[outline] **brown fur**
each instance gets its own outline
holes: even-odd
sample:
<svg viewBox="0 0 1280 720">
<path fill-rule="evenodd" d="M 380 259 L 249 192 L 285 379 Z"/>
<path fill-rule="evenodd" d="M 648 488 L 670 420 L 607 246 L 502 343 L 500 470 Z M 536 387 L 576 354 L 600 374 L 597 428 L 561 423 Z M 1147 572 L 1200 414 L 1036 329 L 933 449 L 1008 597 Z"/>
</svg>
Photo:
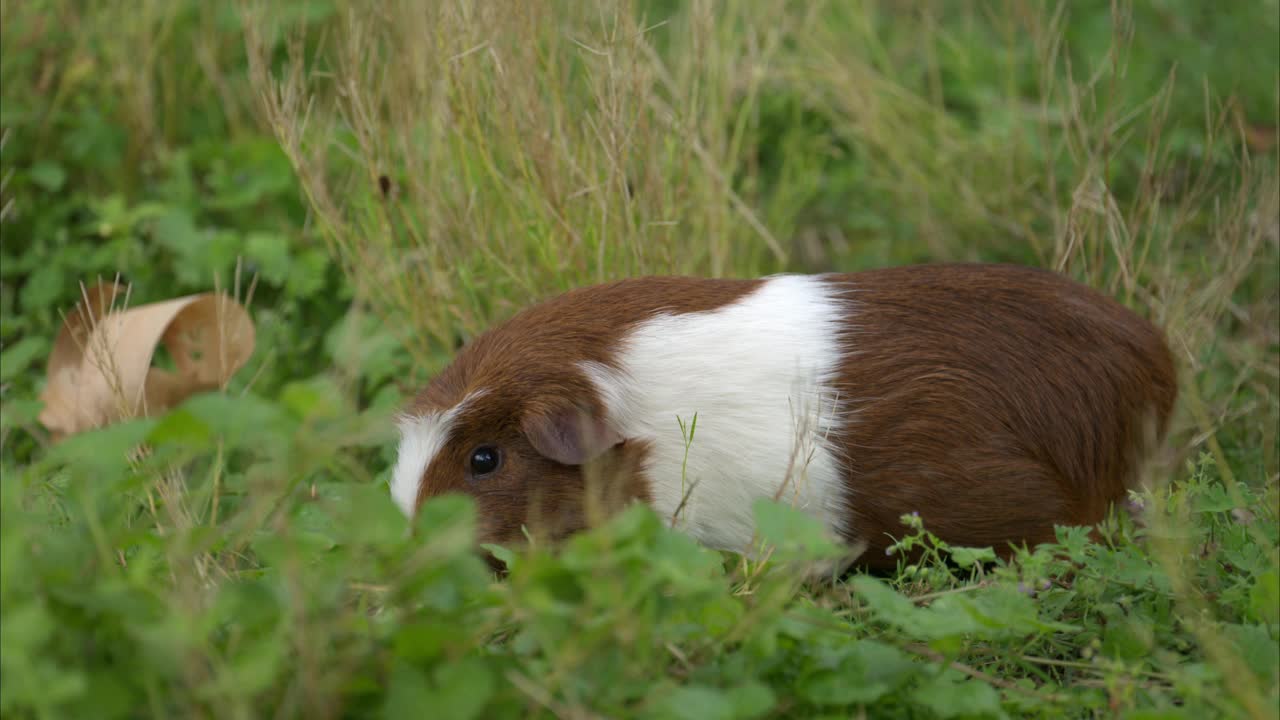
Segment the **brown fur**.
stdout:
<svg viewBox="0 0 1280 720">
<path fill-rule="evenodd" d="M 1142 453 L 1164 432 L 1177 393 L 1172 357 L 1158 329 L 1114 301 L 1059 275 L 1035 269 L 977 265 L 936 265 L 868 271 L 833 280 L 854 290 L 857 353 L 846 355 L 838 394 L 849 403 L 851 421 L 836 440 L 851 468 L 849 526 L 870 545 L 859 564 L 890 568 L 896 560 L 883 550 L 905 531 L 898 517 L 918 510 L 926 528 L 951 544 L 994 547 L 1003 553 L 1011 542 L 1033 544 L 1054 540 L 1053 524 L 1094 525 L 1102 520 L 1109 504 L 1123 501 Z"/>
<path fill-rule="evenodd" d="M 899 515 L 919 511 L 927 528 L 951 544 L 996 547 L 1053 540 L 1053 524 L 1094 525 L 1111 504 L 1122 501 L 1142 457 L 1164 432 L 1176 395 L 1174 364 L 1160 331 L 1111 299 L 1057 274 L 1026 268 L 984 265 L 925 265 L 828 276 L 850 304 L 850 333 L 837 390 L 848 423 L 831 442 L 848 467 L 850 541 L 870 544 L 859 564 L 870 567 L 892 567 L 883 550 L 904 530 Z M 657 313 L 711 310 L 733 302 L 758 287 L 760 281 L 677 278 L 642 278 L 576 290 L 533 307 L 477 338 L 415 400 L 409 412 L 447 409 L 480 388 L 489 393 L 459 414 L 451 437 L 424 475 L 417 500 L 454 490 L 474 495 L 480 507 L 482 540 L 497 542 L 519 541 L 522 524 L 539 524 L 550 537 L 562 537 L 587 525 L 588 471 L 549 460 L 537 440 L 568 413 L 580 413 L 588 426 L 603 417 L 603 401 L 573 363 L 588 360 L 615 366 L 614 350 L 629 328 Z M 647 481 L 640 468 L 647 448 L 633 440 L 619 444 L 592 465 L 611 480 L 592 502 L 606 513 L 630 500 L 647 500 Z M 467 478 L 467 457 L 479 444 L 498 444 L 506 457 L 500 471 L 476 483 Z"/>
</svg>

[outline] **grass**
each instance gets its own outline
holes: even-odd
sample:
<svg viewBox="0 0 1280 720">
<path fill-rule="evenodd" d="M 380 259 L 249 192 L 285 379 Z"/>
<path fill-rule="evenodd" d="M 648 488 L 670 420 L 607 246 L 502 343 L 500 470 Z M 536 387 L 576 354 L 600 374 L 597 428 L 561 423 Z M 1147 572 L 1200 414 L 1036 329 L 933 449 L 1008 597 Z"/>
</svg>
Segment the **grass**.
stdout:
<svg viewBox="0 0 1280 720">
<path fill-rule="evenodd" d="M 11 2 L 0 3 L 0 232 L 0 510 L 0 712 L 7 717 L 1105 717 L 1276 717 L 1280 699 L 1280 25 L 1277 2 L 831 2 L 381 3 Z M 946 547 L 908 516 L 899 548 L 926 547 L 924 562 L 831 585 L 804 582 L 803 568 L 836 552 L 813 525 L 778 503 L 758 506 L 760 560 L 705 551 L 638 507 L 556 549 L 505 552 L 512 574 L 498 583 L 472 554 L 473 508 L 455 497 L 432 502 L 410 528 L 389 500 L 385 483 L 394 448 L 386 416 L 469 337 L 534 300 L 573 285 L 650 272 L 740 276 L 958 259 L 1011 261 L 1057 268 L 1105 290 L 1167 329 L 1181 369 L 1181 400 L 1172 434 L 1131 519 L 1117 516 L 1101 544 L 1063 527 L 1059 542 L 996 564 L 987 549 Z M 36 421 L 44 358 L 80 284 L 120 272 L 133 283 L 131 305 L 236 284 L 259 328 L 256 354 L 228 386 L 157 417 L 137 418 L 55 444 Z"/>
</svg>

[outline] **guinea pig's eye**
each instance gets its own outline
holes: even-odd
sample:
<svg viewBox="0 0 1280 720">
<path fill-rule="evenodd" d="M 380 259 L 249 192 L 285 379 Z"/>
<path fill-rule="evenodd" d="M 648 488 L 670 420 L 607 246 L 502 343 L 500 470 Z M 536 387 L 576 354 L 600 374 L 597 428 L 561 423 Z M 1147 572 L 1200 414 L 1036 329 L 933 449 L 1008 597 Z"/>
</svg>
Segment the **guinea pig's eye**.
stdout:
<svg viewBox="0 0 1280 720">
<path fill-rule="evenodd" d="M 477 477 L 490 474 L 498 468 L 501 462 L 501 454 L 497 447 L 485 445 L 478 447 L 472 451 L 469 461 L 471 473 Z"/>
</svg>

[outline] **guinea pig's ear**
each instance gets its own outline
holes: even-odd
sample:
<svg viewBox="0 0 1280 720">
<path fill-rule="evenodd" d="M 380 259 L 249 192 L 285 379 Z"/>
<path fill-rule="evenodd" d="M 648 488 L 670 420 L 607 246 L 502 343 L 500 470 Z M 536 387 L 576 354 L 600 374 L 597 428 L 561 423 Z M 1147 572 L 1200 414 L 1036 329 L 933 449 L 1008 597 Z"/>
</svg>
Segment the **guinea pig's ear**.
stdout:
<svg viewBox="0 0 1280 720">
<path fill-rule="evenodd" d="M 572 404 L 566 404 L 543 410 L 532 411 L 523 419 L 522 428 L 528 440 L 539 453 L 556 462 L 566 465 L 582 465 L 622 441 L 622 437 L 601 418 L 589 410 Z"/>
</svg>

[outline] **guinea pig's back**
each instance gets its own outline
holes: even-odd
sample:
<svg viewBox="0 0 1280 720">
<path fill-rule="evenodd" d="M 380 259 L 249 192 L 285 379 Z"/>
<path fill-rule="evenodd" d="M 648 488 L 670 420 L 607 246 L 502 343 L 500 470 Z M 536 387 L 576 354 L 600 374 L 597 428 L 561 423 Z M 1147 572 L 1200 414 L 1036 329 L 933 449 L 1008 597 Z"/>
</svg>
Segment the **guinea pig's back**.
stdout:
<svg viewBox="0 0 1280 720">
<path fill-rule="evenodd" d="M 953 544 L 1002 546 L 1012 537 L 1031 543 L 1053 540 L 1053 524 L 1092 524 L 1101 520 L 1109 503 L 1122 499 L 1143 455 L 1164 431 L 1177 392 L 1173 362 L 1163 336 L 1154 326 L 1104 295 L 1062 276 L 1038 269 L 997 265 L 928 265 L 827 276 L 847 303 L 849 329 L 837 389 L 843 403 L 844 426 L 833 440 L 848 463 L 850 538 L 869 542 L 865 565 L 891 565 L 883 549 L 905 530 L 898 516 L 919 511 L 927 527 Z"/>
</svg>

